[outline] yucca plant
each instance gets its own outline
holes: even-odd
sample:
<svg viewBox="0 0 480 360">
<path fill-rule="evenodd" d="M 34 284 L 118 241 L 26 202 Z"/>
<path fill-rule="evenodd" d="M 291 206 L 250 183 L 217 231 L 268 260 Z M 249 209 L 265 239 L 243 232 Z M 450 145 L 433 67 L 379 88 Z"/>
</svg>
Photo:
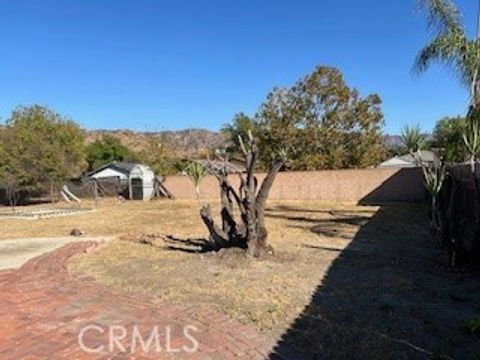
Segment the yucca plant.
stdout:
<svg viewBox="0 0 480 360">
<path fill-rule="evenodd" d="M 439 234 L 441 230 L 440 221 L 438 214 L 437 202 L 438 196 L 442 189 L 445 178 L 446 171 L 443 164 L 438 165 L 436 164 L 429 166 L 421 159 L 421 150 L 426 147 L 427 141 L 419 126 L 405 126 L 402 131 L 401 137 L 404 144 L 414 159 L 416 164 L 421 167 L 423 174 L 424 184 L 431 197 L 431 227 Z"/>
<path fill-rule="evenodd" d="M 197 162 L 191 161 L 188 165 L 185 170 L 186 173 L 189 177 L 194 185 L 196 194 L 197 201 L 200 202 L 200 184 L 201 182 L 208 173 L 208 171 L 206 167 L 201 164 Z"/>
<path fill-rule="evenodd" d="M 438 196 L 442 188 L 443 183 L 445 179 L 445 174 L 446 172 L 444 166 L 437 167 L 433 167 L 423 166 L 422 169 L 424 178 L 424 182 L 428 192 L 434 197 Z"/>
<path fill-rule="evenodd" d="M 425 187 L 430 194 L 432 199 L 431 204 L 431 225 L 438 235 L 441 231 L 441 227 L 440 220 L 438 214 L 437 202 L 438 196 L 442 189 L 445 178 L 446 172 L 445 167 L 442 165 L 437 167 L 435 166 L 430 167 L 422 164 L 422 169 Z"/>
<path fill-rule="evenodd" d="M 426 147 L 427 141 L 425 136 L 418 125 L 414 126 L 410 126 L 406 125 L 402 130 L 401 135 L 401 139 L 404 145 L 408 150 L 414 159 L 418 166 L 421 164 L 420 151 Z"/>
<path fill-rule="evenodd" d="M 480 221 L 479 211 L 478 207 L 479 197 L 479 180 L 477 176 L 476 169 L 476 162 L 480 154 L 480 127 L 478 119 L 474 114 L 478 111 L 472 111 L 471 116 L 469 120 L 468 127 L 467 131 L 464 133 L 463 138 L 464 142 L 469 154 L 470 167 L 476 201 L 474 203 L 475 221 L 477 228 L 477 232 Z"/>
<path fill-rule="evenodd" d="M 468 124 L 468 128 L 463 135 L 463 140 L 468 152 L 470 158 L 470 162 L 473 172 L 475 172 L 475 160 L 479 157 L 480 153 L 480 127 L 478 121 L 474 120 L 470 120 Z"/>
</svg>

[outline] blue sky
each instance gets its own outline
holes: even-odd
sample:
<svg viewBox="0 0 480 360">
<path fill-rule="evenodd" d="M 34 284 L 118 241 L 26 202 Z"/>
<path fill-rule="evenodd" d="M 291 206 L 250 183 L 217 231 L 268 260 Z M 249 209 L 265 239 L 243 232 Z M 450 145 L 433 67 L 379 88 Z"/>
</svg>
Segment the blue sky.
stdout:
<svg viewBox="0 0 480 360">
<path fill-rule="evenodd" d="M 423 17 L 415 9 L 415 0 L 342 0 L 260 0 L 224 1 L 100 0 L 0 0 L 0 118 L 5 120 L 15 106 L 36 103 L 45 104 L 71 117 L 87 128 L 128 128 L 151 131 L 197 127 L 217 130 L 237 112 L 254 113 L 272 87 L 289 85 L 313 70 L 316 65 L 332 65 L 342 70 L 349 85 L 358 88 L 363 95 L 376 91 L 382 97 L 386 123 L 385 132 L 398 133 L 404 124 L 420 124 L 424 130 L 430 130 L 437 119 L 443 116 L 464 113 L 467 106 L 467 93 L 446 70 L 436 67 L 420 77 L 412 76 L 411 69 L 415 55 L 428 38 Z M 476 0 L 457 0 L 473 34 Z"/>
</svg>

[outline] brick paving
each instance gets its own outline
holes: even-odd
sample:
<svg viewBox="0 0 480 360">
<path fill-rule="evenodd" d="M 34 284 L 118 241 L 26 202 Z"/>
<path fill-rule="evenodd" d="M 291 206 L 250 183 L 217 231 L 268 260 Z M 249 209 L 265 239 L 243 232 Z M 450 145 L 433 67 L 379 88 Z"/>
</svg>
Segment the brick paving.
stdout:
<svg viewBox="0 0 480 360">
<path fill-rule="evenodd" d="M 247 359 L 295 359 L 291 354 L 269 354 L 276 342 L 260 334 L 253 328 L 239 323 L 206 306 L 182 306 L 170 303 L 156 297 L 124 292 L 105 287 L 86 277 L 69 276 L 66 267 L 67 260 L 76 253 L 94 249 L 96 244 L 92 242 L 70 243 L 52 252 L 32 259 L 19 269 L 0 272 L 0 360 L 76 359 L 172 359 L 212 360 Z M 86 349 L 81 348 L 79 341 L 82 329 L 86 329 L 81 338 Z M 197 351 L 191 352 L 196 344 L 192 338 L 199 343 Z M 111 333 L 117 337 L 110 341 Z"/>
</svg>

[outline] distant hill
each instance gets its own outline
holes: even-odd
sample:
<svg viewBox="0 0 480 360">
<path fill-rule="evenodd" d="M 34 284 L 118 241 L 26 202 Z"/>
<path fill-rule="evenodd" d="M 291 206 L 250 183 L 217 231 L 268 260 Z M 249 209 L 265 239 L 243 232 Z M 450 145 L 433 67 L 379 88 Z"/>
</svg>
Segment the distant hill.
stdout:
<svg viewBox="0 0 480 360">
<path fill-rule="evenodd" d="M 93 130 L 87 132 L 86 142 L 90 143 L 100 138 L 105 135 L 110 135 L 120 140 L 126 146 L 136 151 L 140 151 L 147 146 L 149 139 L 156 138 L 169 148 L 175 150 L 179 155 L 186 156 L 191 156 L 208 149 L 217 148 L 221 147 L 226 144 L 226 139 L 221 133 L 202 129 L 197 129 L 193 128 L 177 131 L 139 132 L 125 129 L 115 130 Z M 403 144 L 400 135 L 385 135 L 384 139 L 386 146 L 390 149 L 399 149 Z"/>
<path fill-rule="evenodd" d="M 384 137 L 384 141 L 388 149 L 393 150 L 404 148 L 404 144 L 400 135 L 385 135 Z M 427 141 L 432 142 L 430 141 L 434 141 L 434 139 L 433 135 L 429 133 L 425 133 L 424 135 Z"/>
<path fill-rule="evenodd" d="M 189 129 L 177 131 L 145 132 L 139 132 L 123 129 L 121 130 L 95 130 L 87 132 L 86 140 L 87 144 L 92 142 L 100 138 L 105 135 L 110 135 L 120 140 L 122 144 L 136 151 L 140 151 L 146 147 L 150 138 L 155 138 L 162 142 L 165 146 L 176 151 L 180 155 L 188 156 L 196 154 L 207 149 L 216 148 L 220 147 L 225 144 L 225 137 L 220 133 L 202 129 Z"/>
<path fill-rule="evenodd" d="M 399 148 L 403 146 L 403 142 L 400 135 L 385 135 L 384 138 L 385 145 L 386 145 L 388 149 L 395 149 Z"/>
</svg>

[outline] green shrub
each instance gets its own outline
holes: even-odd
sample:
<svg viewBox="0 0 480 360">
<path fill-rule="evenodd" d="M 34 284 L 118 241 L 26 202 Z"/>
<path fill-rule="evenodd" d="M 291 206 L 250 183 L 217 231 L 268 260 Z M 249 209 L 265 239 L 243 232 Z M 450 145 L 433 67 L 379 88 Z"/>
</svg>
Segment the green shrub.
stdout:
<svg viewBox="0 0 480 360">
<path fill-rule="evenodd" d="M 464 327 L 467 332 L 474 335 L 480 336 L 480 313 L 469 320 L 465 322 L 465 323 Z"/>
</svg>

